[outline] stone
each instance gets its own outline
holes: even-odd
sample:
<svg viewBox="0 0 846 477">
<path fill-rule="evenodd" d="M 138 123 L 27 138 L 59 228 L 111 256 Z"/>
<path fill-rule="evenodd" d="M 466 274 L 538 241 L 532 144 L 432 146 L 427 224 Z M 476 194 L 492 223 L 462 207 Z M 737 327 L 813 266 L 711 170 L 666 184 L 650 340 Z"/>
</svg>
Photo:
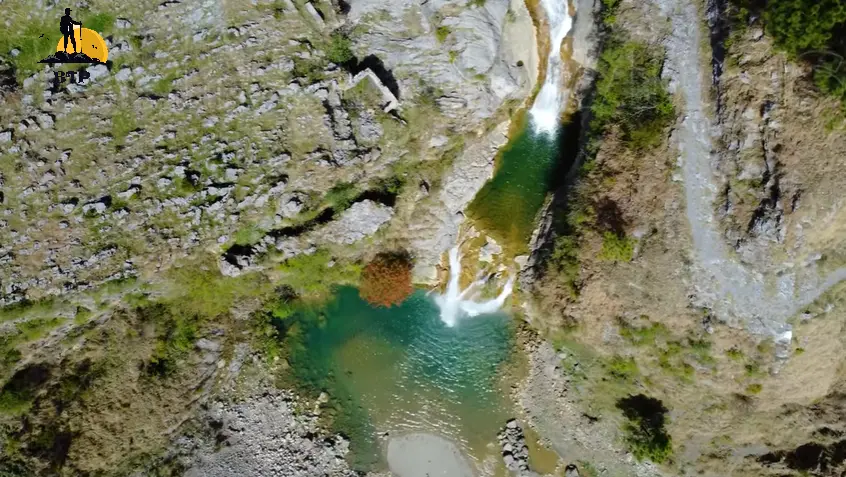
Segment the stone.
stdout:
<svg viewBox="0 0 846 477">
<path fill-rule="evenodd" d="M 102 64 L 98 64 L 87 68 L 87 70 L 90 76 L 88 80 L 92 82 L 95 82 L 101 78 L 108 76 L 109 72 L 107 66 Z"/>
<path fill-rule="evenodd" d="M 13 131 L 11 130 L 3 130 L 5 131 L 0 131 L 0 143 L 7 143 L 12 141 L 13 137 Z"/>
<path fill-rule="evenodd" d="M 341 244 L 351 244 L 375 233 L 380 227 L 391 219 L 394 213 L 392 208 L 370 200 L 366 200 L 356 203 L 342 213 L 339 219 L 327 225 L 315 235 L 326 241 Z"/>
<path fill-rule="evenodd" d="M 305 3 L 305 10 L 319 27 L 324 27 L 325 25 L 323 18 L 311 2 Z"/>
<path fill-rule="evenodd" d="M 115 75 L 115 79 L 120 82 L 124 82 L 129 80 L 131 78 L 132 74 L 131 69 L 129 68 L 121 68 Z"/>
</svg>

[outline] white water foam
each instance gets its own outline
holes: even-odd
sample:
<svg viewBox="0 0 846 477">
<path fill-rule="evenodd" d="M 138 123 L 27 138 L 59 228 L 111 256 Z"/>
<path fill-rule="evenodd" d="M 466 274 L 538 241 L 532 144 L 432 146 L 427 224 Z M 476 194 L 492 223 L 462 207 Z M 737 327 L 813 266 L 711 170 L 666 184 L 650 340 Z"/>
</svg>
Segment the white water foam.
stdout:
<svg viewBox="0 0 846 477">
<path fill-rule="evenodd" d="M 573 18 L 570 14 L 567 0 L 541 0 L 550 28 L 551 51 L 549 55 L 546 76 L 543 85 L 532 106 L 530 113 L 535 132 L 552 135 L 557 131 L 562 110 L 566 102 L 565 92 L 562 87 L 563 66 L 560 55 L 561 44 L 573 26 Z"/>
<path fill-rule="evenodd" d="M 512 293 L 514 280 L 513 276 L 508 280 L 500 294 L 494 299 L 482 302 L 473 301 L 473 291 L 475 287 L 483 285 L 487 280 L 477 280 L 464 290 L 460 290 L 459 280 L 461 271 L 460 258 L 458 248 L 454 246 L 449 253 L 450 277 L 444 294 L 435 296 L 435 301 L 441 312 L 439 317 L 449 327 L 453 327 L 462 316 L 474 317 L 478 315 L 494 313 L 501 308 L 508 296 Z"/>
</svg>

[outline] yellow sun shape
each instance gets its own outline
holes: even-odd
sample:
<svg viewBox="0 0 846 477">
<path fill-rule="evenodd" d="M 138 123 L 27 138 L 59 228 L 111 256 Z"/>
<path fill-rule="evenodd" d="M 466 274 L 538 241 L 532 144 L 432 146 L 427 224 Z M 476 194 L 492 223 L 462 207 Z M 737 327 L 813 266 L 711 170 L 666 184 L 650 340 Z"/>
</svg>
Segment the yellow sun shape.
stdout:
<svg viewBox="0 0 846 477">
<path fill-rule="evenodd" d="M 80 52 L 85 54 L 91 58 L 105 63 L 108 58 L 108 50 L 104 40 L 96 31 L 86 28 L 81 28 L 75 25 L 73 35 L 76 42 L 76 52 Z M 68 38 L 68 45 L 66 51 L 63 37 L 58 42 L 56 52 L 63 51 L 69 54 L 74 52 L 73 43 Z"/>
</svg>

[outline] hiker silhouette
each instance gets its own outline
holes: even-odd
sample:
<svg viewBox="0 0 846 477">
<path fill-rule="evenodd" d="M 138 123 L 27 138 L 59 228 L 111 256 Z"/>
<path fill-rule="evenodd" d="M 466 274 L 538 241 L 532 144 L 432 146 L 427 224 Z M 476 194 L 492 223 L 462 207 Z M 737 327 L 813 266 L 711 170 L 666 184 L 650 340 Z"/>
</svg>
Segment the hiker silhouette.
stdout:
<svg viewBox="0 0 846 477">
<path fill-rule="evenodd" d="M 61 17 L 60 30 L 64 37 L 64 50 L 67 54 L 68 42 L 69 37 L 75 53 L 78 51 L 73 32 L 73 25 L 82 25 L 81 22 L 76 21 L 70 16 L 71 10 L 70 8 L 65 8 L 65 15 Z"/>
</svg>

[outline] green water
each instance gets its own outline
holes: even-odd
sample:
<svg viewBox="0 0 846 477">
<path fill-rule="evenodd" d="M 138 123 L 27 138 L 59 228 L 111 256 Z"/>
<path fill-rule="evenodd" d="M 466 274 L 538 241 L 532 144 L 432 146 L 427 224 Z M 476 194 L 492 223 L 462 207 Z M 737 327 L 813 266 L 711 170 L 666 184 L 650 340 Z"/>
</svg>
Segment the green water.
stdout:
<svg viewBox="0 0 846 477">
<path fill-rule="evenodd" d="M 521 253 L 525 251 L 536 223 L 535 218 L 555 181 L 554 175 L 559 155 L 558 138 L 554 135 L 535 134 L 528 120 L 523 128 L 500 153 L 497 162 L 497 169 L 492 179 L 482 188 L 468 208 L 469 215 L 490 235 L 501 243 L 506 245 L 512 253 Z"/>
<path fill-rule="evenodd" d="M 511 358 L 513 339 L 512 323 L 505 314 L 496 314 L 464 319 L 451 329 L 440 321 L 438 311 L 431 298 L 419 290 L 401 305 L 390 308 L 373 308 L 360 298 L 355 288 L 340 288 L 333 300 L 323 308 L 299 315 L 289 358 L 292 370 L 299 384 L 314 394 L 325 391 L 331 396 L 325 412 L 333 416 L 335 430 L 351 438 L 352 463 L 360 470 L 384 468 L 383 449 L 385 433 L 396 434 L 411 431 L 433 431 L 455 441 L 477 465 L 490 451 L 488 447 L 511 412 L 506 393 L 499 386 L 501 365 Z"/>
</svg>

